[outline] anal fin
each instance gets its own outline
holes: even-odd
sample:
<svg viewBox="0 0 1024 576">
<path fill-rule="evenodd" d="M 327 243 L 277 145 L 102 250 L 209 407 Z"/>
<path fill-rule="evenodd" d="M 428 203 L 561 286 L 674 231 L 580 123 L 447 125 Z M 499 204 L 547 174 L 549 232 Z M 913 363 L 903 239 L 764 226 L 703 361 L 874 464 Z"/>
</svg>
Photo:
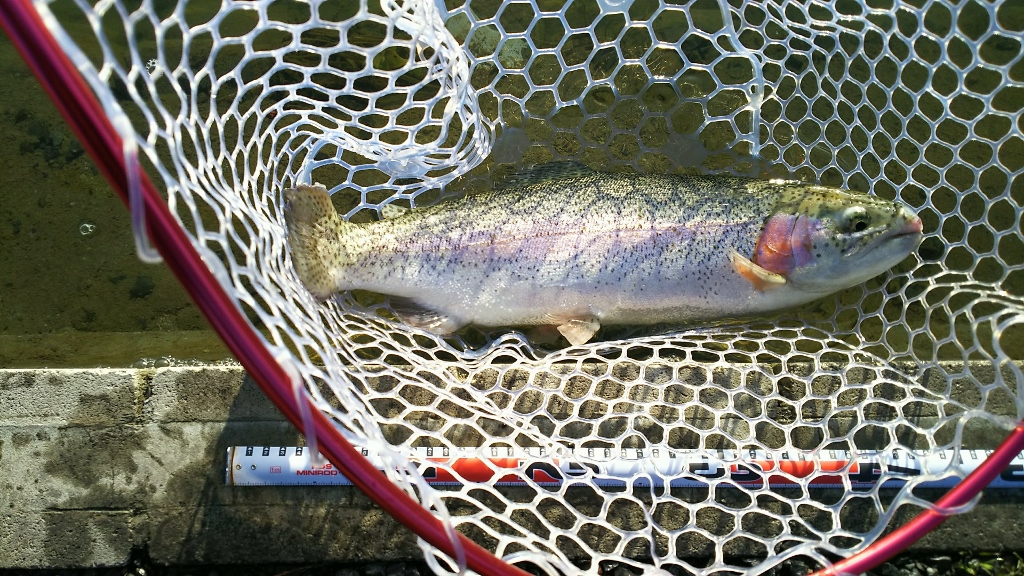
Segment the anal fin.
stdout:
<svg viewBox="0 0 1024 576">
<path fill-rule="evenodd" d="M 391 307 L 403 322 L 413 327 L 422 329 L 432 333 L 441 335 L 454 333 L 465 324 L 456 317 L 420 304 L 409 298 L 390 296 L 389 300 Z"/>
<path fill-rule="evenodd" d="M 732 264 L 737 273 L 752 284 L 755 290 L 763 292 L 777 288 L 782 286 L 786 283 L 786 279 L 783 275 L 771 272 L 758 265 L 747 258 L 743 256 L 734 249 L 729 249 L 729 257 Z"/>
<path fill-rule="evenodd" d="M 600 324 L 596 317 L 592 316 L 587 316 L 580 318 L 573 318 L 557 326 L 557 330 L 573 345 L 581 345 L 589 341 L 600 328 Z"/>
</svg>

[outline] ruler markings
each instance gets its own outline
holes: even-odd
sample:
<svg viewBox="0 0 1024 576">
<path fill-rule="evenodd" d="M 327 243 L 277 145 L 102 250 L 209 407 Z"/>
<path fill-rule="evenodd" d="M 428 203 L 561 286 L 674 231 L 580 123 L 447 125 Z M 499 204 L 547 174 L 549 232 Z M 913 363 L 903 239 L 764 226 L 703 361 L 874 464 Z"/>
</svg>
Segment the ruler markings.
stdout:
<svg viewBox="0 0 1024 576">
<path fill-rule="evenodd" d="M 815 488 L 846 487 L 845 478 L 853 488 L 870 488 L 882 481 L 884 487 L 897 487 L 920 475 L 941 476 L 919 483 L 923 487 L 952 487 L 986 459 L 992 450 L 961 450 L 956 461 L 956 451 L 946 450 L 925 453 L 901 449 L 850 453 L 844 450 L 824 450 L 814 453 L 785 450 L 729 450 L 705 452 L 656 449 L 576 449 L 553 456 L 544 448 L 499 447 L 484 449 L 413 448 L 409 456 L 429 484 L 440 486 L 460 486 L 469 482 L 501 486 L 584 484 L 608 487 L 651 486 L 680 488 L 709 486 L 713 482 L 720 486 L 762 487 L 766 481 L 771 488 L 798 487 L 797 479 L 808 479 L 807 486 Z M 306 447 L 231 446 L 227 451 L 226 485 L 237 486 L 349 485 L 353 484 L 329 463 L 314 467 Z M 1024 488 L 1024 451 L 990 484 L 989 488 Z M 362 447 L 361 452 L 383 470 L 384 463 L 377 455 Z"/>
</svg>

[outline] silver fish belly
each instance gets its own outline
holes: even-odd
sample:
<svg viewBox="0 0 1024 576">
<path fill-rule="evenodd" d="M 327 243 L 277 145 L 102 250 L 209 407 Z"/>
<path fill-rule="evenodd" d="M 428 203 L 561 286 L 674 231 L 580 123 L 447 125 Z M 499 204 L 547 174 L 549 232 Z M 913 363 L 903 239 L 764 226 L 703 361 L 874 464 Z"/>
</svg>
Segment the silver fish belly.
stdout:
<svg viewBox="0 0 1024 576">
<path fill-rule="evenodd" d="M 850 192 L 789 181 L 765 181 L 719 176 L 665 176 L 597 173 L 575 165 L 568 168 L 543 169 L 523 175 L 510 187 L 416 210 L 400 217 L 367 224 L 350 224 L 340 220 L 322 186 L 301 186 L 285 191 L 286 213 L 293 261 L 303 283 L 321 299 L 339 290 L 362 289 L 392 295 L 397 312 L 407 323 L 445 334 L 469 323 L 492 326 L 553 325 L 573 344 L 587 342 L 602 324 L 641 324 L 694 321 L 758 314 L 798 305 L 862 281 L 866 269 L 878 274 L 906 257 L 920 241 L 920 220 L 901 205 Z M 900 245 L 874 258 L 860 257 L 847 273 L 831 261 L 854 249 L 865 252 L 865 231 Z M 867 219 L 834 234 L 828 228 L 848 225 L 838 221 L 853 208 Z M 811 274 L 816 267 L 834 277 L 824 280 Z"/>
</svg>

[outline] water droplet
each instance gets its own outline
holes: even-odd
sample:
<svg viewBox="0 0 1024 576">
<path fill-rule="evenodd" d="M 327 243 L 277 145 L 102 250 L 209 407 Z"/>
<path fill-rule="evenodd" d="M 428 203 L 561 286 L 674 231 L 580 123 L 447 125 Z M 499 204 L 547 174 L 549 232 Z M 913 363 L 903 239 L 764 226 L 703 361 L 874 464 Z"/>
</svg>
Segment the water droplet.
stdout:
<svg viewBox="0 0 1024 576">
<path fill-rule="evenodd" d="M 98 233 L 98 227 L 96 223 L 90 220 L 84 220 L 79 223 L 78 227 L 78 231 L 81 236 L 85 238 L 90 238 L 94 236 Z"/>
</svg>

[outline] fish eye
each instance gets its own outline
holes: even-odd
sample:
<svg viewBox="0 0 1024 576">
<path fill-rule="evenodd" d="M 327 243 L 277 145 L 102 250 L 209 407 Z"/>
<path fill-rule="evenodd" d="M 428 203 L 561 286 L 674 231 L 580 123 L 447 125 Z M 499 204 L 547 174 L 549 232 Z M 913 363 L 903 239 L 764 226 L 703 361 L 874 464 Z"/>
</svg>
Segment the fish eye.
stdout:
<svg viewBox="0 0 1024 576">
<path fill-rule="evenodd" d="M 870 217 L 867 212 L 863 207 L 853 207 L 844 211 L 842 215 L 842 228 L 848 232 L 861 232 L 867 229 L 870 224 Z"/>
</svg>

